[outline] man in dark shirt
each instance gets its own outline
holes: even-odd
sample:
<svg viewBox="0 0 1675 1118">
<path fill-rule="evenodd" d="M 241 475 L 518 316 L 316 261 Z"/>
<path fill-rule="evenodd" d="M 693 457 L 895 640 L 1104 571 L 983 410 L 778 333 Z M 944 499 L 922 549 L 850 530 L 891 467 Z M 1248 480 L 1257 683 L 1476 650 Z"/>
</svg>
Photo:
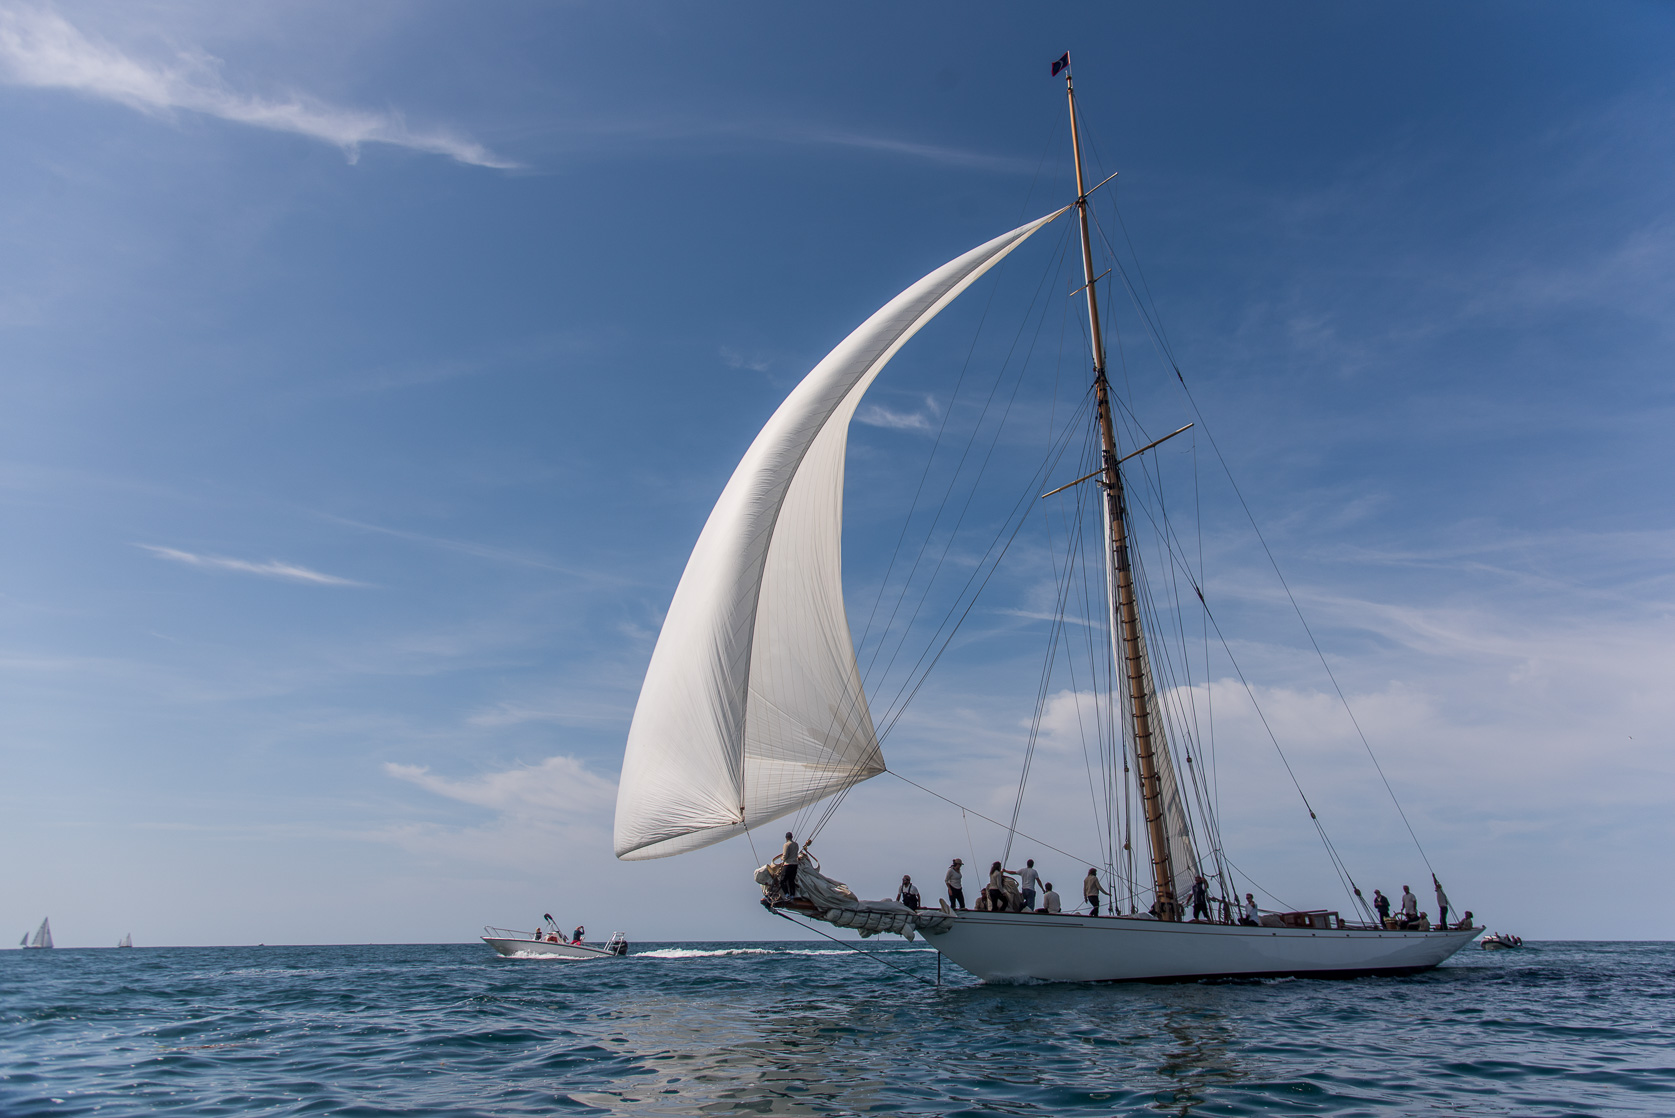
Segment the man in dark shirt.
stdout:
<svg viewBox="0 0 1675 1118">
<path fill-rule="evenodd" d="M 1190 897 L 1192 904 L 1192 915 L 1193 921 L 1201 918 L 1208 921 L 1210 917 L 1210 913 L 1207 896 L 1207 880 L 1201 875 L 1197 875 L 1191 890 Z"/>
</svg>

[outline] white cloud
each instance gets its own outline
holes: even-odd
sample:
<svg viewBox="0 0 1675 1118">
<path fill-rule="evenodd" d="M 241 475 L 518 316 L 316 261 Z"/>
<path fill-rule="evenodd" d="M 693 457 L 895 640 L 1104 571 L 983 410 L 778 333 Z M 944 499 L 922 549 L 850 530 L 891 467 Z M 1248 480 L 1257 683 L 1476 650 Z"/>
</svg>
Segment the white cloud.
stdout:
<svg viewBox="0 0 1675 1118">
<path fill-rule="evenodd" d="M 879 404 L 869 404 L 859 409 L 855 417 L 856 421 L 869 426 L 900 430 L 927 431 L 932 430 L 937 411 L 933 398 L 926 396 L 923 410 L 908 412 L 894 410 Z"/>
<path fill-rule="evenodd" d="M 284 580 L 317 585 L 342 586 L 363 586 L 367 584 L 275 560 L 260 562 L 223 557 L 201 555 L 176 549 L 151 545 L 135 544 L 140 548 L 158 557 L 196 567 L 245 573 Z"/>
<path fill-rule="evenodd" d="M 362 143 L 382 143 L 450 157 L 462 163 L 499 168 L 514 167 L 475 142 L 440 131 L 413 131 L 398 114 L 332 106 L 295 92 L 275 99 L 236 92 L 221 76 L 222 61 L 204 52 L 181 52 L 171 63 L 138 59 L 109 44 L 92 40 L 55 12 L 22 7 L 0 8 L 0 78 L 14 85 L 70 90 L 124 104 L 145 113 L 162 114 L 175 110 L 192 111 L 243 124 L 306 136 L 339 146 L 353 162 Z"/>
<path fill-rule="evenodd" d="M 759 354 L 747 356 L 738 350 L 731 347 L 722 347 L 719 351 L 719 355 L 730 368 L 748 370 L 758 372 L 768 372 L 771 363 L 764 357 Z"/>
<path fill-rule="evenodd" d="M 616 783 L 592 773 L 575 757 L 558 755 L 532 766 L 525 765 L 464 780 L 453 780 L 432 774 L 426 766 L 386 763 L 384 769 L 389 775 L 409 782 L 441 796 L 516 817 L 597 814 L 615 803 Z"/>
</svg>

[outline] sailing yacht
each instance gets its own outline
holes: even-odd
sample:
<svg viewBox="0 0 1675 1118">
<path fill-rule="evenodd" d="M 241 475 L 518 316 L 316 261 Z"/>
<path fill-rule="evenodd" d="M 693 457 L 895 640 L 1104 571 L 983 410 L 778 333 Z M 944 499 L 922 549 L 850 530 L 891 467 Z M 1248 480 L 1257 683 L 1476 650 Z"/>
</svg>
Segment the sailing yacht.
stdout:
<svg viewBox="0 0 1675 1118">
<path fill-rule="evenodd" d="M 49 919 L 44 918 L 32 940 L 26 935 L 20 946 L 30 949 L 49 949 L 53 947 L 53 942 Z"/>
<path fill-rule="evenodd" d="M 1109 772 L 1137 802 L 1127 818 L 1149 855 L 1144 910 L 1132 900 L 1140 872 L 1130 869 L 1128 910 L 1104 916 L 1019 911 L 1003 901 L 984 911 L 909 908 L 895 901 L 864 901 L 803 854 L 793 889 L 783 888 L 779 866 L 757 870 L 767 907 L 871 934 L 924 935 L 929 945 L 982 980 L 1121 981 L 1240 976 L 1393 974 L 1434 968 L 1482 930 L 1379 921 L 1332 853 L 1350 895 L 1351 920 L 1328 908 L 1240 919 L 1238 884 L 1220 848 L 1211 807 L 1195 792 L 1191 753 L 1185 781 L 1170 747 L 1169 707 L 1156 684 L 1125 464 L 1171 436 L 1136 447 L 1119 446 L 1101 319 L 1075 90 L 1067 55 L 1053 66 L 1066 80 L 1077 198 L 1070 204 L 979 245 L 920 279 L 860 325 L 796 386 L 754 440 L 722 492 L 689 558 L 650 660 L 626 744 L 615 819 L 614 853 L 624 860 L 659 858 L 703 848 L 842 795 L 886 768 L 844 605 L 841 553 L 845 459 L 849 425 L 864 396 L 893 356 L 940 311 L 1044 227 L 1069 214 L 1077 225 L 1091 359 L 1090 472 L 1043 495 L 1093 492 L 1104 597 L 1096 618 L 1106 637 L 1108 714 L 1121 733 Z M 1216 899 L 1187 917 L 1184 902 L 1202 881 Z M 1113 841 L 1103 861 L 1113 883 L 1122 857 Z"/>
<path fill-rule="evenodd" d="M 131 933 L 126 933 L 116 946 L 119 948 L 133 948 Z"/>
</svg>

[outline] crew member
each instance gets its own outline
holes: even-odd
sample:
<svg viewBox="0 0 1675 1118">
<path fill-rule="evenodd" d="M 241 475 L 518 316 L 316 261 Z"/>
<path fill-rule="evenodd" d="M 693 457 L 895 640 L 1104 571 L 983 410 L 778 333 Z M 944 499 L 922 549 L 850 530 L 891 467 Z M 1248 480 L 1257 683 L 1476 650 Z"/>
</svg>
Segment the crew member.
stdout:
<svg viewBox="0 0 1675 1118">
<path fill-rule="evenodd" d="M 1194 880 L 1190 895 L 1192 906 L 1192 917 L 1195 921 L 1201 918 L 1207 921 L 1211 918 L 1207 895 L 1208 891 L 1207 880 L 1201 875 L 1197 875 Z"/>
<path fill-rule="evenodd" d="M 1089 906 L 1091 915 L 1097 917 L 1099 913 L 1100 903 L 1100 894 L 1109 894 L 1100 883 L 1096 868 L 1090 867 L 1083 883 L 1084 900 Z"/>
<path fill-rule="evenodd" d="M 916 886 L 912 883 L 910 875 L 903 875 L 901 885 L 896 898 L 898 902 L 911 909 L 917 909 L 921 907 L 921 898 Z"/>
<path fill-rule="evenodd" d="M 947 889 L 950 907 L 964 911 L 967 907 L 963 892 L 962 865 L 962 860 L 956 857 L 952 862 L 945 876 L 945 882 Z"/>
<path fill-rule="evenodd" d="M 1035 906 L 1035 901 L 1040 878 L 1033 859 L 1028 859 L 1023 870 L 1017 872 L 1019 880 L 1019 887 L 1025 911 L 1032 911 Z"/>
<path fill-rule="evenodd" d="M 780 889 L 782 896 L 787 899 L 794 897 L 796 892 L 796 882 L 801 852 L 792 832 L 786 832 L 781 858 L 782 864 L 780 874 Z"/>
</svg>

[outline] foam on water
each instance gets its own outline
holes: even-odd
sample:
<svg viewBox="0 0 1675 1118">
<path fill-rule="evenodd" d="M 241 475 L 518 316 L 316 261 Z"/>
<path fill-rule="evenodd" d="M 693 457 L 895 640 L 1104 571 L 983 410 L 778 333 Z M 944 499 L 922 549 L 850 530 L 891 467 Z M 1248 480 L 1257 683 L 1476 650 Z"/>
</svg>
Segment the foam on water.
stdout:
<svg viewBox="0 0 1675 1118">
<path fill-rule="evenodd" d="M 500 958 L 480 944 L 434 946 L 81 950 L 0 953 L 0 1113 L 9 1118 L 93 1115 L 757 1115 L 1101 1115 L 1164 1112 L 1186 1115 L 1667 1115 L 1675 1112 L 1675 944 L 1540 944 L 1517 951 L 1467 951 L 1440 970 L 1407 978 L 1194 983 L 1158 986 L 981 986 L 949 964 L 937 988 L 935 956 L 921 945 L 868 941 L 857 951 L 812 944 L 672 944 L 578 967 Z"/>
<path fill-rule="evenodd" d="M 852 955 L 858 952 L 841 948 L 804 950 L 785 946 L 777 946 L 770 948 L 723 948 L 709 949 L 687 948 L 661 948 L 632 952 L 636 957 L 669 959 L 721 957 L 759 955 L 806 956 L 839 955 Z"/>
</svg>

